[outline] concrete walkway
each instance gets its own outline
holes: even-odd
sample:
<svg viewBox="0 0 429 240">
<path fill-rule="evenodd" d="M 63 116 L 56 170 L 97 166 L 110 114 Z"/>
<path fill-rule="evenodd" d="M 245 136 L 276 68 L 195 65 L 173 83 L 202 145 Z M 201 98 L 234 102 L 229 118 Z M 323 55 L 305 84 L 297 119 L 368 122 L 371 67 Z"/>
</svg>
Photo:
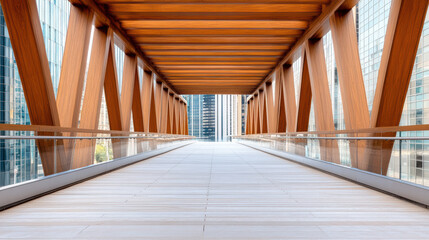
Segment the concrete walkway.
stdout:
<svg viewBox="0 0 429 240">
<path fill-rule="evenodd" d="M 290 239 L 429 239 L 429 210 L 413 204 L 309 168 L 233 143 L 197 143 L 110 173 L 7 210 L 0 213 L 0 238 L 59 239 L 65 238 L 84 239 Z"/>
</svg>

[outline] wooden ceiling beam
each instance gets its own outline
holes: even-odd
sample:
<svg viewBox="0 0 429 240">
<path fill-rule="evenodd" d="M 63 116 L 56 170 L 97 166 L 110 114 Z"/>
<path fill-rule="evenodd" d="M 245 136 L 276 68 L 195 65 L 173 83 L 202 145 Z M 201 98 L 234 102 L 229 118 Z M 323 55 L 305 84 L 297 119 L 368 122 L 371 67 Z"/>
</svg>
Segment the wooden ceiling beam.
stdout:
<svg viewBox="0 0 429 240">
<path fill-rule="evenodd" d="M 174 88 L 164 77 L 153 65 L 149 58 L 145 55 L 135 42 L 129 37 L 119 23 L 112 17 L 101 7 L 93 0 L 68 0 L 73 4 L 84 6 L 90 9 L 95 13 L 97 21 L 101 22 L 106 25 L 110 27 L 118 38 L 122 41 L 123 45 L 126 47 L 126 51 L 136 54 L 143 62 L 146 68 L 147 68 L 158 76 L 159 79 L 168 86 L 168 88 L 177 94 L 177 92 Z M 181 98 L 186 104 L 186 100 L 181 97 Z"/>
<path fill-rule="evenodd" d="M 277 3 L 269 4 L 258 4 L 254 3 L 250 4 L 230 3 L 225 4 L 219 3 L 214 4 L 212 3 L 189 3 L 185 4 L 173 3 L 164 4 L 142 3 L 113 3 L 108 6 L 109 12 L 116 13 L 172 13 L 176 12 L 185 14 L 189 12 L 202 13 L 211 13 L 209 12 L 218 13 L 222 12 L 237 13 L 279 13 L 310 13 L 308 12 L 319 13 L 321 10 L 321 4 L 314 4 L 306 3 L 308 4 L 285 3 L 281 4 Z"/>
<path fill-rule="evenodd" d="M 158 66 L 161 70 L 164 69 L 264 69 L 268 70 L 272 68 L 272 66 L 270 65 L 158 65 Z"/>
<path fill-rule="evenodd" d="M 255 89 L 254 92 L 261 88 L 265 82 L 269 80 L 277 70 L 281 69 L 286 64 L 292 64 L 294 60 L 298 58 L 299 54 L 304 43 L 308 40 L 312 38 L 316 35 L 319 39 L 323 33 L 319 31 L 322 27 L 324 31 L 328 31 L 325 26 L 328 25 L 329 28 L 329 19 L 338 9 L 344 10 L 348 10 L 355 6 L 359 0 L 332 0 L 332 2 L 323 9 L 321 14 L 313 21 L 309 24 L 308 28 L 300 38 L 299 38 L 288 52 L 272 71 L 268 74 Z"/>
<path fill-rule="evenodd" d="M 253 80 L 239 79 L 237 80 L 232 78 L 228 78 L 215 80 L 203 80 L 196 78 L 193 79 L 195 80 L 189 80 L 185 78 L 185 79 L 172 80 L 172 83 L 176 84 L 185 83 L 193 83 L 198 82 L 203 84 L 206 83 L 219 82 L 217 83 L 232 82 L 240 83 L 245 82 L 252 82 L 253 84 L 257 83 L 258 80 Z"/>
<path fill-rule="evenodd" d="M 210 35 L 208 36 L 217 35 L 266 35 L 287 36 L 298 37 L 305 31 L 297 29 L 274 29 L 270 28 L 262 29 L 209 29 L 205 28 L 189 29 L 165 29 L 161 28 L 147 29 L 141 29 L 131 29 L 127 30 L 127 34 L 131 36 L 138 36 L 145 35 L 143 36 L 164 35 L 200 35 Z"/>
<path fill-rule="evenodd" d="M 239 77 L 255 79 L 265 77 L 260 85 L 268 80 L 276 69 L 295 59 L 296 51 L 301 48 L 302 44 L 309 39 L 323 36 L 329 29 L 328 18 L 337 10 L 348 10 L 359 0 L 207 0 L 203 1 L 189 0 L 97 0 L 97 5 L 114 21 L 119 21 L 122 30 L 131 39 L 133 43 L 138 44 L 139 51 L 147 56 L 152 64 L 157 64 L 156 70 L 160 71 L 167 80 L 182 80 L 212 77 L 210 79 L 225 78 L 235 79 Z M 92 2 L 96 0 L 81 0 Z"/>
<path fill-rule="evenodd" d="M 275 45 L 269 44 L 143 44 L 139 46 L 141 46 L 142 50 L 237 50 L 235 51 L 242 50 L 285 50 L 289 49 L 289 46 L 282 44 L 273 44 Z"/>
<path fill-rule="evenodd" d="M 230 73 L 211 73 L 208 75 L 212 76 L 216 76 L 229 77 L 237 76 L 252 77 L 260 77 L 264 76 L 264 73 L 254 74 L 250 73 L 240 73 L 242 74 L 236 73 L 238 74 Z M 205 77 L 209 74 L 207 73 L 175 73 L 173 74 L 168 74 L 169 77 L 194 77 L 192 76 L 199 77 Z"/>
<path fill-rule="evenodd" d="M 176 83 L 175 86 L 187 86 L 200 87 L 209 86 L 213 87 L 214 86 L 218 87 L 234 85 L 235 86 L 241 86 L 248 85 L 252 86 L 256 83 L 248 82 L 244 82 L 240 83 L 232 82 L 221 83 L 217 82 L 209 83 L 197 83 L 193 82 L 195 83 Z"/>
<path fill-rule="evenodd" d="M 197 77 L 170 77 L 171 81 L 180 80 L 198 80 L 202 81 L 209 80 L 246 80 L 253 81 L 260 80 L 260 78 L 258 77 L 254 77 L 236 76 L 231 76 L 227 77 L 219 76 L 204 76 L 200 77 L 196 76 Z"/>
<path fill-rule="evenodd" d="M 116 18 L 121 21 L 126 20 L 220 20 L 218 19 L 225 20 L 296 20 L 309 21 L 316 17 L 320 14 L 320 10 L 319 12 L 250 12 L 183 12 L 126 12 L 122 13 L 118 12 L 112 13 Z"/>
<path fill-rule="evenodd" d="M 191 20 L 164 20 L 160 21 L 154 20 L 124 20 L 121 25 L 125 28 L 143 28 L 147 29 L 156 28 L 172 28 L 195 29 L 193 28 L 222 29 L 234 28 L 245 29 L 258 29 L 262 28 L 264 29 L 268 28 L 275 29 L 304 29 L 308 27 L 307 21 L 295 21 L 291 20 L 279 21 L 280 20 L 275 21 L 249 20 L 250 21 L 240 20 L 201 20 L 197 21 Z"/>
<path fill-rule="evenodd" d="M 211 37 L 189 36 L 191 37 L 185 36 L 179 37 L 134 37 L 135 41 L 139 44 L 150 44 L 148 43 L 157 44 L 166 43 L 175 44 L 179 43 L 184 44 L 193 44 L 191 43 L 201 44 L 205 43 L 206 44 L 256 44 L 260 43 L 271 44 L 282 44 L 287 45 L 293 43 L 297 39 L 290 37 L 242 37 L 244 36 L 236 37 Z"/>
<path fill-rule="evenodd" d="M 241 62 L 256 61 L 275 61 L 281 58 L 274 56 L 267 57 L 259 56 L 226 56 L 228 57 L 220 56 L 158 56 L 156 57 L 152 57 L 150 58 L 154 61 L 237 61 Z"/>
<path fill-rule="evenodd" d="M 157 66 L 161 68 L 164 66 L 179 66 L 196 65 L 200 65 L 198 66 L 205 65 L 222 65 L 226 66 L 230 65 L 239 66 L 237 65 L 244 66 L 251 66 L 266 65 L 272 67 L 272 65 L 276 63 L 273 61 L 253 62 L 226 62 L 228 61 L 220 62 L 200 62 L 196 61 L 184 62 L 179 62 L 159 61 L 161 62 L 156 62 Z"/>
<path fill-rule="evenodd" d="M 114 3 L 200 3 L 203 1 L 199 0 L 97 0 L 98 2 L 103 4 Z M 297 3 L 322 4 L 326 4 L 330 2 L 330 0 L 234 0 L 235 3 L 290 3 L 288 4 Z M 231 0 L 203 0 L 204 3 L 227 3 L 231 2 Z"/>
<path fill-rule="evenodd" d="M 151 56 L 205 56 L 209 55 L 210 56 L 262 56 L 281 56 L 284 51 L 272 50 L 271 51 L 263 50 L 257 51 L 259 50 L 241 50 L 237 51 L 231 50 L 215 50 L 197 51 L 189 50 L 191 51 L 185 50 L 150 50 L 145 52 Z"/>
<path fill-rule="evenodd" d="M 241 70 L 221 69 L 201 69 L 203 70 L 197 69 L 184 70 L 176 69 L 167 69 L 162 72 L 169 73 L 232 73 L 236 74 L 243 73 L 252 73 L 256 74 L 263 73 L 267 72 L 267 70 L 252 70 L 254 69 L 248 70 Z"/>
</svg>

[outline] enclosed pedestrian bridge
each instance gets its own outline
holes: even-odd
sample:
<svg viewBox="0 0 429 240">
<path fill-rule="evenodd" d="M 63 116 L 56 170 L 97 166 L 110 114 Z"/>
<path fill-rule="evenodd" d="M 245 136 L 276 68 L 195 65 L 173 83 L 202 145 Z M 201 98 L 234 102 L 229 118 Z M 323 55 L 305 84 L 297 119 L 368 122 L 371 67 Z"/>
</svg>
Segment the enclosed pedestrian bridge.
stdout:
<svg viewBox="0 0 429 240">
<path fill-rule="evenodd" d="M 37 239 L 360 239 L 429 239 L 429 135 L 428 115 L 423 112 L 428 105 L 425 81 L 429 65 L 425 59 L 429 21 L 426 17 L 429 0 L 206 0 L 202 1 L 190 0 L 0 0 L 3 20 L 0 52 L 2 65 L 0 87 L 0 239 L 24 238 Z M 189 110 L 195 107 L 183 96 L 199 94 L 246 95 L 246 112 L 235 117 L 245 119 L 245 132 L 231 136 L 233 142 L 207 143 L 189 133 L 194 120 L 188 117 Z M 22 115 L 26 121 L 15 120 Z M 68 19 L 57 23 L 55 19 Z"/>
</svg>

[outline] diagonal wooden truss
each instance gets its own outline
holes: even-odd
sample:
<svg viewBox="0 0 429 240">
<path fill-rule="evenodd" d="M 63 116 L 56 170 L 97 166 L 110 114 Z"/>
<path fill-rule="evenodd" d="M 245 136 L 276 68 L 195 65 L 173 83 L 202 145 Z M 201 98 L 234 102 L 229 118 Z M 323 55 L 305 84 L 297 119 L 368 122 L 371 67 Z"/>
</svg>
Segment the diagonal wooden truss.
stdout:
<svg viewBox="0 0 429 240">
<path fill-rule="evenodd" d="M 246 134 L 286 132 L 292 134 L 308 131 L 308 126 L 311 103 L 313 98 L 316 131 L 331 132 L 320 136 L 335 136 L 330 95 L 327 79 L 323 48 L 321 38 L 330 28 L 332 35 L 343 106 L 346 130 L 354 130 L 383 127 L 391 127 L 399 125 L 404 104 L 428 5 L 429 0 L 393 0 L 387 30 L 371 117 L 369 113 L 359 56 L 356 29 L 352 9 L 358 1 L 334 1 L 322 12 L 323 20 L 313 22 L 313 27 L 308 30 L 292 49 L 297 49 L 285 57 L 248 100 L 248 104 Z M 351 154 L 352 166 L 377 173 L 386 175 L 394 141 L 370 141 L 350 142 L 350 150 L 359 154 Z M 302 56 L 301 75 L 298 102 L 295 106 L 295 89 L 291 64 L 298 56 Z M 321 150 L 329 149 L 329 153 L 323 159 L 334 162 L 339 163 L 338 145 L 334 140 L 328 143 L 320 140 Z M 271 89 L 267 88 L 273 80 L 274 75 L 276 80 L 274 111 L 263 108 L 265 100 L 259 96 L 270 95 Z M 264 129 L 262 123 L 254 120 L 264 121 L 267 114 L 274 117 L 277 122 L 277 128 Z M 395 136 L 397 132 L 393 131 L 382 136 Z M 374 133 L 360 136 L 380 136 Z M 295 54 L 302 48 L 300 55 Z M 355 136 L 354 132 L 348 136 Z"/>
<path fill-rule="evenodd" d="M 268 4 L 263 0 L 213 3 L 190 0 L 183 4 L 176 0 L 166 3 L 149 4 L 143 1 L 99 0 L 70 0 L 72 4 L 57 100 L 54 93 L 35 0 L 1 0 L 32 124 L 62 127 L 97 129 L 103 90 L 105 95 L 111 130 L 130 131 L 132 115 L 134 131 L 179 134 L 188 134 L 186 102 L 178 93 L 251 93 L 248 102 L 246 134 L 287 132 L 288 133 L 307 132 L 312 99 L 314 107 L 316 130 L 328 132 L 322 136 L 335 136 L 335 130 L 321 38 L 331 29 L 343 105 L 345 123 L 348 130 L 397 126 L 400 120 L 429 0 L 393 0 L 382 57 L 371 118 L 367 106 L 352 10 L 359 0 L 307 0 L 298 5 L 287 1 L 283 4 Z M 91 164 L 94 152 L 94 141 L 75 141 L 58 141 L 58 164 L 54 163 L 53 141 L 37 141 L 46 175 Z M 352 166 L 371 171 L 386 174 L 394 142 L 362 141 L 358 144 L 351 143 L 350 149 L 358 152 L 360 157 L 352 156 Z M 114 44 L 119 45 L 125 51 L 122 91 L 120 95 L 115 65 Z M 338 143 L 320 141 L 321 147 L 329 149 L 326 160 L 339 163 Z M 294 85 L 292 64 L 300 56 L 302 62 L 300 85 Z M 114 142 L 114 157 L 123 156 L 120 142 Z M 94 30 L 88 70 L 86 64 L 92 26 Z M 295 88 L 298 88 L 299 100 L 295 103 Z M 383 153 L 371 151 L 380 148 L 386 149 Z M 139 77 L 139 68 L 143 68 L 143 75 Z M 51 133 L 38 132 L 39 136 Z M 219 11 L 224 19 L 219 20 Z M 258 5 L 258 1 L 267 5 Z"/>
<path fill-rule="evenodd" d="M 32 124 L 54 126 L 70 128 L 98 129 L 99 117 L 103 91 L 105 95 L 111 130 L 130 131 L 131 115 L 133 116 L 134 132 L 159 132 L 160 126 L 166 125 L 170 119 L 178 127 L 179 117 L 173 118 L 168 114 L 169 108 L 176 107 L 177 116 L 182 112 L 183 123 L 187 121 L 185 112 L 187 107 L 186 101 L 172 90 L 168 83 L 159 78 L 155 86 L 153 77 L 158 74 L 154 68 L 148 64 L 144 56 L 131 45 L 113 23 L 106 24 L 94 10 L 83 6 L 78 2 L 72 1 L 70 16 L 57 99 L 55 99 L 44 42 L 35 0 L 16 1 L 12 0 L 2 0 L 1 5 L 4 13 L 12 44 Z M 57 151 L 54 150 L 54 141 L 40 140 L 37 143 L 43 166 L 45 175 L 94 164 L 95 140 L 63 141 L 57 141 Z M 119 44 L 124 46 L 125 54 L 122 88 L 120 95 L 114 53 L 114 45 L 117 40 Z M 124 143 L 112 141 L 115 158 L 123 156 Z M 85 76 L 87 57 L 92 26 L 94 26 L 93 39 L 87 76 L 85 81 Z M 169 104 L 157 90 L 158 86 L 164 89 L 163 94 L 174 96 Z M 184 129 L 176 127 L 168 131 L 172 134 L 188 134 Z M 139 76 L 138 69 L 141 65 L 144 69 L 144 76 Z M 54 152 L 58 153 L 59 165 L 54 162 Z M 52 135 L 52 133 L 38 132 L 38 135 Z M 143 86 L 140 85 L 139 77 L 143 77 Z M 92 134 L 80 134 L 77 136 L 92 136 Z"/>
</svg>

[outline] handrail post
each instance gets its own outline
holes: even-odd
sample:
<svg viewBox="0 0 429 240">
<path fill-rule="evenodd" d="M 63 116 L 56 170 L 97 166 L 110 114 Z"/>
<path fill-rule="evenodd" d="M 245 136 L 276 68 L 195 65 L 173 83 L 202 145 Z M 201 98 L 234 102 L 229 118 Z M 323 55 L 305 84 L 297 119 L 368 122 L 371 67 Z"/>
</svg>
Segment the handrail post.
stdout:
<svg viewBox="0 0 429 240">
<path fill-rule="evenodd" d="M 403 140 L 399 139 L 399 180 L 403 179 L 402 178 L 402 175 L 401 177 L 402 173 L 402 141 Z M 401 137 L 401 132 L 399 132 L 399 137 Z"/>
<path fill-rule="evenodd" d="M 57 139 L 54 139 L 54 174 L 58 173 L 57 172 Z M 58 133 L 54 132 L 54 136 L 57 136 L 57 134 Z"/>
</svg>

